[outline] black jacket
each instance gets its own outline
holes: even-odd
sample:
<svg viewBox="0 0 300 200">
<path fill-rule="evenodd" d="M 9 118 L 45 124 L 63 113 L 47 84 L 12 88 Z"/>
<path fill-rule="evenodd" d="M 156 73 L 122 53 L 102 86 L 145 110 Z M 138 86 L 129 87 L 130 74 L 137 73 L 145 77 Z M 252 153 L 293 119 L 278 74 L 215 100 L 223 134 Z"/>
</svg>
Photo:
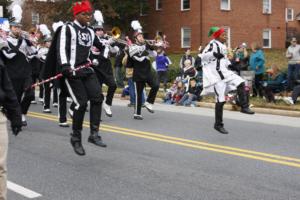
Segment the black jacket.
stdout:
<svg viewBox="0 0 300 200">
<path fill-rule="evenodd" d="M 11 82 L 8 75 L 7 69 L 4 64 L 2 60 L 0 58 L 0 104 L 2 107 L 2 112 L 4 112 L 9 120 L 11 121 L 11 125 L 13 126 L 17 126 L 21 127 L 22 124 L 21 119 L 21 109 L 19 104 L 15 93 Z"/>
</svg>

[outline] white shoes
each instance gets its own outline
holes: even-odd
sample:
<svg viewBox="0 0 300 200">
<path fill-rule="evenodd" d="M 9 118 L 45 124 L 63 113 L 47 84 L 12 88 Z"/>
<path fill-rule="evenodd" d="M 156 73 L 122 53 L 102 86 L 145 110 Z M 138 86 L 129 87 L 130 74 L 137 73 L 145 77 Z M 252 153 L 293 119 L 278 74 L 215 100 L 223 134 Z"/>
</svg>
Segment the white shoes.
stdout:
<svg viewBox="0 0 300 200">
<path fill-rule="evenodd" d="M 144 105 L 146 108 L 150 113 L 154 113 L 153 106 L 154 105 L 148 102 L 145 102 Z"/>
<path fill-rule="evenodd" d="M 53 107 L 56 107 L 54 108 L 58 107 L 58 103 L 53 103 Z"/>
<path fill-rule="evenodd" d="M 103 103 L 103 108 L 105 112 L 108 117 L 112 117 L 112 115 L 111 106 L 110 106 L 105 103 Z"/>
<path fill-rule="evenodd" d="M 38 103 L 34 100 L 30 102 L 32 103 L 30 104 L 36 104 Z"/>
<path fill-rule="evenodd" d="M 290 97 L 284 97 L 283 99 L 285 103 L 287 103 L 289 105 L 294 105 L 294 102 L 292 98 Z"/>
<path fill-rule="evenodd" d="M 39 98 L 39 100 L 37 100 L 41 103 L 44 103 L 44 99 L 43 98 Z"/>
<path fill-rule="evenodd" d="M 51 113 L 51 111 L 48 107 L 47 109 L 44 109 L 43 112 L 46 113 Z"/>
</svg>

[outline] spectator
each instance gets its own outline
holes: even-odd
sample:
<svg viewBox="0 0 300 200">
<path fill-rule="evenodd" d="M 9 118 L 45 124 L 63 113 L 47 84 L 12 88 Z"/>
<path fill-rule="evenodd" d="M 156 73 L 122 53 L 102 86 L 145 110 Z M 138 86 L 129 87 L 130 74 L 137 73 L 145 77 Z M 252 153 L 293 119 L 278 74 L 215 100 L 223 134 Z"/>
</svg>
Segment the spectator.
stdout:
<svg viewBox="0 0 300 200">
<path fill-rule="evenodd" d="M 177 105 L 179 105 L 179 102 L 185 93 L 186 87 L 185 89 L 184 85 L 182 81 L 179 81 L 177 84 L 177 90 L 175 94 L 174 94 L 172 98 L 174 103 Z"/>
<path fill-rule="evenodd" d="M 234 53 L 233 62 L 236 66 L 236 70 L 240 75 L 240 71 L 243 71 L 248 70 L 248 60 L 249 60 L 248 56 L 248 52 L 246 48 L 248 46 L 244 43 L 243 42 L 240 46 L 235 49 Z"/>
<path fill-rule="evenodd" d="M 178 82 L 179 81 L 175 80 L 172 85 L 169 89 L 168 88 L 164 98 L 164 103 L 168 104 L 172 104 L 174 103 L 173 98 L 177 91 L 177 86 Z"/>
<path fill-rule="evenodd" d="M 284 97 L 283 99 L 286 103 L 290 105 L 294 105 L 297 101 L 297 99 L 300 95 L 300 69 L 298 69 L 296 74 L 296 78 L 294 87 L 292 93 L 290 97 Z"/>
<path fill-rule="evenodd" d="M 186 49 L 185 54 L 186 55 L 183 55 L 180 61 L 180 68 L 182 71 L 184 67 L 184 63 L 186 60 L 190 60 L 192 66 L 194 66 L 195 62 L 195 59 L 192 57 L 190 49 Z"/>
<path fill-rule="evenodd" d="M 195 67 L 198 73 L 198 76 L 202 76 L 202 64 L 201 55 L 202 51 L 202 47 L 201 45 L 198 49 L 198 53 L 195 59 L 195 63 L 194 67 Z"/>
<path fill-rule="evenodd" d="M 283 82 L 285 79 L 285 74 L 281 72 L 280 71 L 276 65 L 273 65 L 271 69 L 267 70 L 268 78 L 268 80 L 263 83 L 264 93 L 265 99 L 266 97 L 267 102 L 271 103 L 275 103 L 275 100 L 274 93 L 278 93 L 284 90 L 284 86 Z"/>
<path fill-rule="evenodd" d="M 288 59 L 288 69 L 287 78 L 288 86 L 287 90 L 289 91 L 293 90 L 295 79 L 296 81 L 299 77 L 300 63 L 300 46 L 298 43 L 297 45 L 297 40 L 296 38 L 292 38 L 291 43 L 286 52 L 286 56 Z"/>
<path fill-rule="evenodd" d="M 264 76 L 265 68 L 265 59 L 263 51 L 262 51 L 260 46 L 256 43 L 252 43 L 251 45 L 252 53 L 250 56 L 250 62 L 249 60 L 250 70 L 251 70 L 255 72 L 255 81 L 253 89 L 253 95 L 255 98 L 258 94 L 261 98 L 263 97 L 262 86 L 261 84 Z"/>
<path fill-rule="evenodd" d="M 168 74 L 168 66 L 172 64 L 169 58 L 165 54 L 163 50 L 163 47 L 158 47 L 157 50 L 157 54 L 154 64 L 155 62 L 155 68 L 157 72 L 158 81 L 159 83 L 163 82 L 164 89 L 165 93 L 167 88 Z"/>
<path fill-rule="evenodd" d="M 185 93 L 178 103 L 181 105 L 188 106 L 192 106 L 190 105 L 196 106 L 196 103 L 194 102 L 201 100 L 200 94 L 202 90 L 200 86 L 197 86 L 196 80 L 195 79 L 191 79 L 189 85 L 189 87 L 187 93 Z"/>
<path fill-rule="evenodd" d="M 196 69 L 192 64 L 190 60 L 185 60 L 184 64 L 183 73 L 183 78 L 189 77 L 193 78 L 191 77 L 196 77 L 197 75 L 197 71 Z"/>
</svg>

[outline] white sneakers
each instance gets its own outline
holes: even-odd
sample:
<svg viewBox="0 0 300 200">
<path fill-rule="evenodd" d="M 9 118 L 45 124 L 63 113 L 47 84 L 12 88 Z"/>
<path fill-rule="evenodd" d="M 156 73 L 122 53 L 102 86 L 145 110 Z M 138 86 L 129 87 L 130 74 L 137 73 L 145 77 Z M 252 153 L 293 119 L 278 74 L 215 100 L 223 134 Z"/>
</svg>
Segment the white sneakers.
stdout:
<svg viewBox="0 0 300 200">
<path fill-rule="evenodd" d="M 53 103 L 53 107 L 56 107 L 54 108 L 58 107 L 58 103 Z"/>
<path fill-rule="evenodd" d="M 153 106 L 154 105 L 148 102 L 145 102 L 144 105 L 146 108 L 150 113 L 154 113 Z"/>
<path fill-rule="evenodd" d="M 286 103 L 290 105 L 294 105 L 294 102 L 292 98 L 290 97 L 284 97 L 283 99 L 285 103 Z"/>
<path fill-rule="evenodd" d="M 103 108 L 105 112 L 108 117 L 112 117 L 112 115 L 111 106 L 110 106 L 105 103 L 103 103 Z"/>
<path fill-rule="evenodd" d="M 42 111 L 45 113 L 51 113 L 51 110 L 48 108 L 47 108 Z"/>
</svg>

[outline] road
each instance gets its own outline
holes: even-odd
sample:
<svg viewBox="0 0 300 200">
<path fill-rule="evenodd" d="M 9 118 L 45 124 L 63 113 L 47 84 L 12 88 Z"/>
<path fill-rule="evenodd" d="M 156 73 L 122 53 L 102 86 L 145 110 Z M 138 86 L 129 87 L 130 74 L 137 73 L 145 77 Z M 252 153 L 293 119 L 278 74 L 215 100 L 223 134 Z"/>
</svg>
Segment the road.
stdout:
<svg viewBox="0 0 300 200">
<path fill-rule="evenodd" d="M 83 157 L 77 156 L 73 151 L 69 142 L 71 128 L 59 128 L 57 123 L 56 114 L 42 114 L 42 105 L 32 105 L 28 118 L 28 125 L 18 137 L 10 136 L 8 160 L 9 182 L 26 188 L 30 191 L 25 193 L 11 185 L 8 194 L 8 200 L 36 199 L 47 200 L 204 200 L 274 200 L 300 200 L 300 119 L 296 118 L 258 114 L 251 116 L 237 112 L 225 111 L 224 114 L 226 127 L 231 134 L 222 136 L 212 128 L 214 120 L 214 111 L 210 109 L 172 106 L 157 104 L 155 113 L 151 114 L 144 109 L 142 113 L 144 117 L 143 121 L 132 120 L 133 109 L 126 106 L 127 101 L 115 100 L 113 108 L 113 118 L 104 117 L 101 127 L 101 133 L 108 147 L 104 148 L 97 147 L 87 142 L 89 132 L 88 127 L 88 112 L 86 115 L 83 142 L 87 155 Z M 34 195 L 26 197 L 31 190 Z"/>
</svg>

